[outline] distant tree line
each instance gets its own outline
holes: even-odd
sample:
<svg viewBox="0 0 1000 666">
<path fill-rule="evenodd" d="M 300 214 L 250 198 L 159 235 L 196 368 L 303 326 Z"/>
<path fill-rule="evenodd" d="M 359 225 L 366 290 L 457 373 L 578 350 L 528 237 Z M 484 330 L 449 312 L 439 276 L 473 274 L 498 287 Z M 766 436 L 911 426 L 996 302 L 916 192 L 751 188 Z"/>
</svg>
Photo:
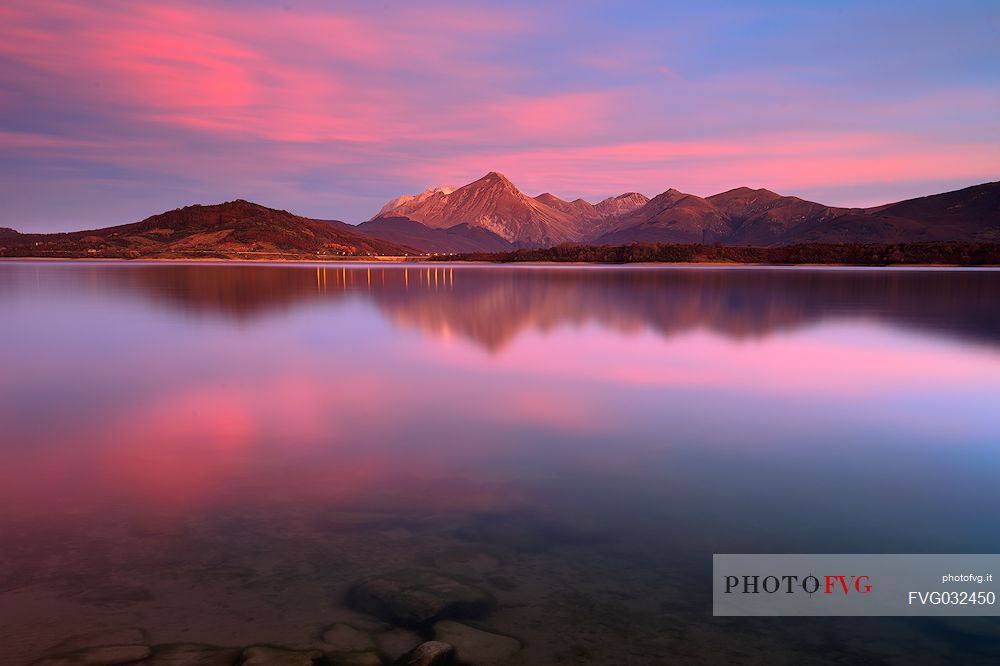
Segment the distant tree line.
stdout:
<svg viewBox="0 0 1000 666">
<path fill-rule="evenodd" d="M 432 261 L 480 261 L 504 263 L 521 262 L 581 262 L 619 264 L 644 262 L 691 263 L 717 262 L 747 264 L 839 264 L 869 266 L 881 266 L 897 264 L 942 264 L 967 266 L 980 265 L 1000 265 L 1000 244 L 981 242 L 922 242 L 924 243 L 870 244 L 859 243 L 829 244 L 810 243 L 776 247 L 730 246 L 722 245 L 641 243 L 619 246 L 601 246 L 566 244 L 544 249 L 525 249 L 495 253 L 480 252 L 428 258 Z"/>
</svg>

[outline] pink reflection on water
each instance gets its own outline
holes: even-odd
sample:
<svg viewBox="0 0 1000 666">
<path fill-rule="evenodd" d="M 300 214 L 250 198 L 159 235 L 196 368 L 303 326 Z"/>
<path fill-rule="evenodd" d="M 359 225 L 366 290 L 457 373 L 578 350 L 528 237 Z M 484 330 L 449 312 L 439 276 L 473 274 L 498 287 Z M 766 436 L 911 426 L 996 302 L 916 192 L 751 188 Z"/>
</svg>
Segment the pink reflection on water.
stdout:
<svg viewBox="0 0 1000 666">
<path fill-rule="evenodd" d="M 872 324 L 857 322 L 799 333 L 778 334 L 762 339 L 731 343 L 710 332 L 698 331 L 677 336 L 666 346 L 660 336 L 642 329 L 617 336 L 597 327 L 565 328 L 550 334 L 529 333 L 522 336 L 503 352 L 500 364 L 471 347 L 434 348 L 433 361 L 462 364 L 469 368 L 538 379 L 548 377 L 633 386 L 680 386 L 744 390 L 792 396 L 806 392 L 817 395 L 844 396 L 889 392 L 931 382 L 956 389 L 995 385 L 1000 372 L 1000 354 L 987 349 L 971 354 L 969 348 L 920 335 L 903 335 Z"/>
<path fill-rule="evenodd" d="M 507 445 L 517 443 L 489 437 L 475 437 L 476 447 L 464 432 L 432 441 L 414 441 L 408 430 L 408 418 L 434 410 L 434 403 L 448 392 L 443 384 L 428 380 L 423 396 L 373 377 L 365 378 L 353 372 L 332 380 L 322 373 L 258 380 L 259 384 L 237 384 L 219 388 L 210 380 L 163 387 L 127 410 L 104 404 L 95 426 L 82 433 L 66 422 L 46 432 L 44 439 L 35 438 L 33 451 L 8 458 L 0 470 L 0 496 L 13 505 L 35 505 L 50 511 L 71 511 L 123 503 L 128 506 L 189 511 L 215 506 L 264 503 L 321 505 L 387 502 L 400 508 L 419 497 L 421 509 L 489 510 L 518 503 L 521 493 L 502 478 L 491 478 L 487 461 L 503 454 Z M 531 395 L 498 406 L 503 414 L 514 413 Z M 521 423 L 530 428 L 536 419 L 526 412 Z M 542 410 L 536 420 L 552 425 Z"/>
<path fill-rule="evenodd" d="M 0 471 L 0 491 L 7 502 L 40 504 L 55 512 L 110 502 L 183 510 L 249 502 L 343 504 L 371 502 L 404 506 L 418 498 L 422 509 L 507 509 L 525 500 L 524 487 L 506 476 L 505 461 L 532 451 L 529 442 L 503 433 L 526 431 L 545 433 L 548 448 L 573 448 L 574 437 L 590 435 L 617 442 L 617 434 L 657 427 L 662 412 L 682 393 L 697 391 L 729 396 L 697 407 L 688 416 L 709 431 L 726 432 L 710 421 L 723 412 L 735 424 L 748 417 L 739 400 L 767 394 L 778 404 L 820 399 L 849 412 L 873 397 L 885 406 L 874 416 L 905 431 L 929 425 L 918 414 L 896 412 L 893 396 L 917 387 L 934 386 L 936 390 L 999 390 L 1000 356 L 990 352 L 977 354 L 918 336 L 908 338 L 861 324 L 840 331 L 829 329 L 732 345 L 705 331 L 678 336 L 668 344 L 648 331 L 622 335 L 591 326 L 522 335 L 498 358 L 471 346 L 422 341 L 386 356 L 387 361 L 415 375 L 416 381 L 397 381 L 367 372 L 373 360 L 365 355 L 323 360 L 309 350 L 273 342 L 284 350 L 281 363 L 255 369 L 252 380 L 219 385 L 215 376 L 186 378 L 161 385 L 127 409 L 105 402 L 88 430 L 80 433 L 72 423 L 53 424 L 31 452 L 8 457 Z M 620 474 L 643 461 L 586 449 L 564 464 L 583 469 L 615 459 Z M 689 434 L 688 425 L 677 422 L 663 433 L 664 447 Z M 225 363 L 237 370 L 244 356 L 237 349 Z M 725 448 L 735 439 L 720 436 L 713 446 Z M 934 412 L 925 416 L 934 428 Z"/>
<path fill-rule="evenodd" d="M 861 276 L 713 272 L 503 271 L 425 267 L 413 269 L 238 267 L 141 267 L 88 271 L 101 298 L 129 296 L 97 310 L 28 309 L 19 326 L 39 318 L 45 325 L 24 335 L 47 359 L 44 365 L 13 362 L 0 387 L 6 395 L 68 393 L 66 406 L 42 399 L 19 414 L 7 413 L 20 446 L 0 451 L 0 499 L 65 513 L 116 504 L 191 512 L 233 505 L 371 505 L 428 510 L 499 510 L 528 504 L 548 479 L 606 467 L 620 477 L 643 475 L 649 455 L 695 444 L 710 452 L 757 445 L 779 451 L 802 445 L 804 433 L 843 421 L 890 430 L 902 440 L 946 432 L 978 437 L 985 431 L 985 400 L 1000 393 L 1000 355 L 992 348 L 894 328 L 860 314 L 826 322 L 809 307 L 816 294 L 850 305 L 859 285 L 876 293 L 917 292 Z M 108 339 L 107 321 L 129 329 L 125 341 Z M 966 408 L 935 399 L 940 393 L 966 400 Z M 546 455 L 558 460 L 544 475 L 536 471 Z M 809 298 L 796 296 L 805 279 Z M 198 319 L 205 313 L 231 319 Z"/>
</svg>

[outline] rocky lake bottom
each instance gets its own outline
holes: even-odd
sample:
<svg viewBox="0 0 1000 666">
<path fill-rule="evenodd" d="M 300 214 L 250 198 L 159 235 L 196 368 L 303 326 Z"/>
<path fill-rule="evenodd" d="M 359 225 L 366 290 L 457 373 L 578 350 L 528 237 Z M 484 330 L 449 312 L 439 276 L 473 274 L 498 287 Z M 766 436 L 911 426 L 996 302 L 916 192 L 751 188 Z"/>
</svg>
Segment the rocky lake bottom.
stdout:
<svg viewBox="0 0 1000 666">
<path fill-rule="evenodd" d="M 484 522 L 461 524 L 451 517 L 424 517 L 411 523 L 380 514 L 336 513 L 321 517 L 321 529 L 276 514 L 271 525 L 258 512 L 252 517 L 229 516 L 222 524 L 176 525 L 167 531 L 147 530 L 129 521 L 102 532 L 67 537 L 58 556 L 25 552 L 6 558 L 0 591 L 6 636 L 4 663 L 59 665 L 128 663 L 185 665 L 262 664 L 328 664 L 361 665 L 394 664 L 426 640 L 452 644 L 462 664 L 739 663 L 766 655 L 775 663 L 830 663 L 831 659 L 892 663 L 943 662 L 961 653 L 971 660 L 990 653 L 998 632 L 996 623 L 883 619 L 776 619 L 711 618 L 702 562 L 664 557 L 653 547 L 646 553 L 595 526 L 528 520 L 523 516 L 495 516 Z M 123 543 L 145 548 L 124 556 Z M 909 657 L 898 656 L 899 642 L 906 642 Z M 38 557 L 46 559 L 44 570 L 38 571 Z"/>
</svg>

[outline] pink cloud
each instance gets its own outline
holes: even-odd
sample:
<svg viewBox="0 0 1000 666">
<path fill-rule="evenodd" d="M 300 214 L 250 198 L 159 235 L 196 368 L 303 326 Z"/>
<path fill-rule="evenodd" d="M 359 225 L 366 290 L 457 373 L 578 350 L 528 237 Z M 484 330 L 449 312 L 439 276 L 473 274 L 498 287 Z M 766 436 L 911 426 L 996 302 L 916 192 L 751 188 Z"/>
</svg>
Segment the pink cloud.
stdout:
<svg viewBox="0 0 1000 666">
<path fill-rule="evenodd" d="M 2 15 L 9 25 L 0 51 L 67 87 L 94 104 L 123 107 L 129 114 L 169 125 L 215 133 L 228 132 L 290 142 L 391 140 L 394 134 L 412 131 L 412 112 L 423 96 L 421 89 L 407 85 L 405 73 L 417 71 L 439 72 L 445 79 L 481 77 L 491 69 L 464 63 L 461 54 L 474 37 L 524 29 L 525 23 L 497 12 L 487 22 L 477 13 L 454 11 L 447 16 L 414 14 L 406 31 L 423 31 L 420 43 L 408 38 L 398 21 L 379 23 L 370 17 L 331 13 L 297 13 L 265 8 L 243 8 L 238 13 L 188 4 L 162 8 L 146 4 L 79 5 L 51 2 L 5 8 Z M 50 19 L 61 23 L 59 32 L 44 27 Z M 293 45 L 278 37 L 294 35 Z M 504 67 L 496 65 L 491 73 L 498 76 Z M 448 129 L 447 119 L 443 119 L 439 131 Z"/>
<path fill-rule="evenodd" d="M 522 138 L 531 137 L 547 141 L 567 136 L 577 137 L 599 131 L 613 114 L 616 104 L 616 95 L 609 91 L 591 91 L 587 92 L 576 92 L 533 97 L 505 98 L 489 104 L 490 111 L 484 108 L 477 111 L 484 115 L 493 115 L 491 124 L 504 130 L 505 135 Z"/>
</svg>

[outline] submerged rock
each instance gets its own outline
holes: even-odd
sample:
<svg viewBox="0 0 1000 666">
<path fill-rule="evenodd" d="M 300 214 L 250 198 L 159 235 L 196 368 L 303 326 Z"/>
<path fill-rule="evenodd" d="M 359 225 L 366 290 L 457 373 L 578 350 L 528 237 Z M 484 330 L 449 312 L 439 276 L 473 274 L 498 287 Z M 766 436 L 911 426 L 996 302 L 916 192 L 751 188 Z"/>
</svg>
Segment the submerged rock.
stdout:
<svg viewBox="0 0 1000 666">
<path fill-rule="evenodd" d="M 419 645 L 401 657 L 395 662 L 394 666 L 450 666 L 455 663 L 455 651 L 453 646 L 447 643 L 439 641 L 427 641 Z"/>
<path fill-rule="evenodd" d="M 327 652 L 340 653 L 360 652 L 371 651 L 375 649 L 374 641 L 369 634 L 344 623 L 336 623 L 322 634 L 322 640 L 328 647 Z"/>
<path fill-rule="evenodd" d="M 45 658 L 34 663 L 34 666 L 115 666 L 142 660 L 150 656 L 151 652 L 149 646 L 139 645 L 113 645 L 109 646 L 92 647 L 61 655 Z"/>
<path fill-rule="evenodd" d="M 454 648 L 459 663 L 471 666 L 494 666 L 507 663 L 521 648 L 521 643 L 514 638 L 482 630 L 450 620 L 437 622 L 434 626 L 434 640 L 451 644 Z"/>
<path fill-rule="evenodd" d="M 311 666 L 323 657 L 323 653 L 318 650 L 310 650 L 306 651 L 264 646 L 254 646 L 246 648 L 243 652 L 243 666 Z"/>
<path fill-rule="evenodd" d="M 424 641 L 416 632 L 401 628 L 397 628 L 376 634 L 374 638 L 378 651 L 391 661 L 395 661 Z"/>
<path fill-rule="evenodd" d="M 479 588 L 438 573 L 418 570 L 405 570 L 388 574 L 370 577 L 356 583 L 350 589 L 348 599 L 351 607 L 401 625 L 418 626 L 440 619 L 477 617 L 489 611 L 495 604 L 494 598 L 487 592 Z"/>
<path fill-rule="evenodd" d="M 189 643 L 160 645 L 152 647 L 152 656 L 142 663 L 142 666 L 231 666 L 237 662 L 241 652 L 240 648 L 225 648 L 209 645 Z"/>
</svg>

